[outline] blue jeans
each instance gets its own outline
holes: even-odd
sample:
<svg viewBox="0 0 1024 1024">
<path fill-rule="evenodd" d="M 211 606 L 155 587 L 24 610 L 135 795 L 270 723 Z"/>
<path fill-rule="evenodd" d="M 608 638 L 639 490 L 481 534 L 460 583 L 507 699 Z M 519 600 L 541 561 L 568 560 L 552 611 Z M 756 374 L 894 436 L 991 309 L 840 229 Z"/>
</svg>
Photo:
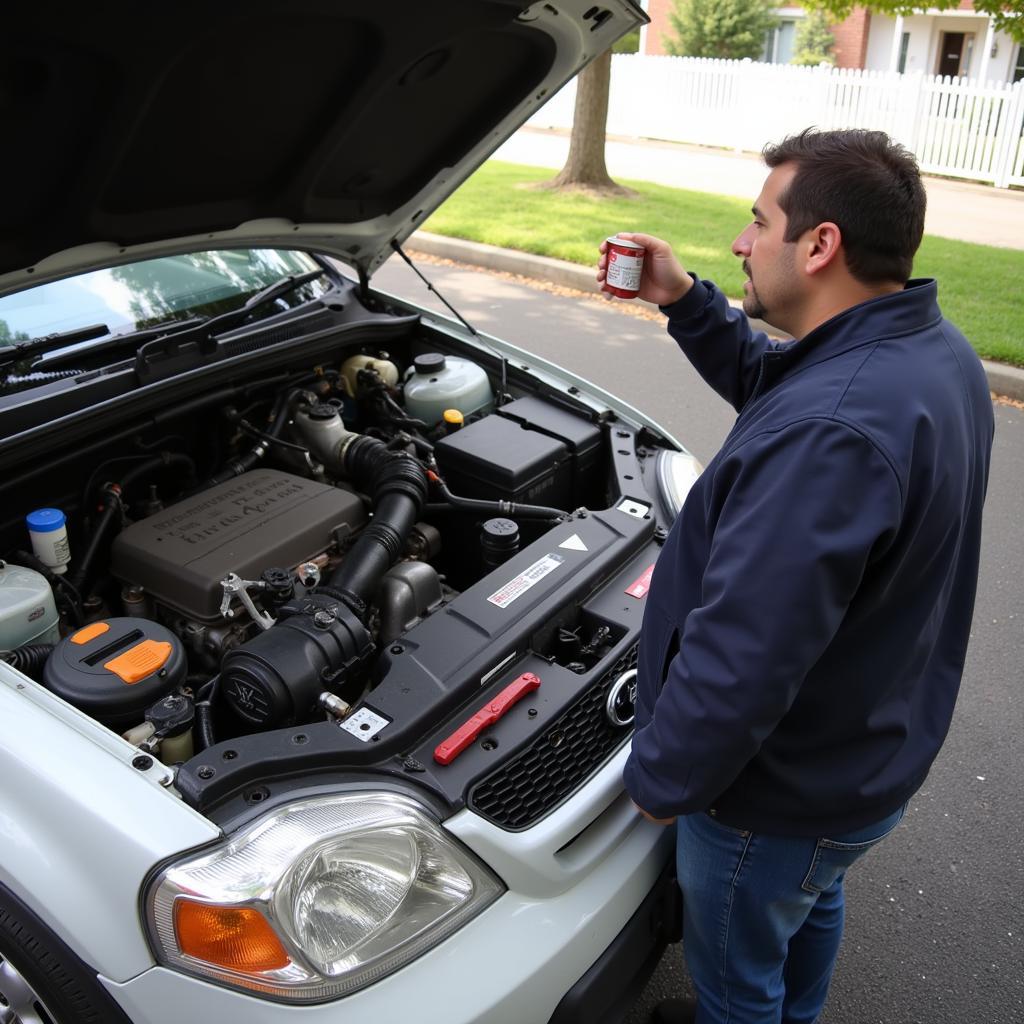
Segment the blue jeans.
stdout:
<svg viewBox="0 0 1024 1024">
<path fill-rule="evenodd" d="M 677 869 L 684 902 L 684 954 L 698 997 L 697 1024 L 811 1024 L 822 1010 L 841 941 L 844 912 L 843 881 L 847 868 L 900 823 L 905 807 L 876 824 L 843 834 L 819 839 L 772 836 L 731 828 L 701 812 L 678 818 Z"/>
</svg>

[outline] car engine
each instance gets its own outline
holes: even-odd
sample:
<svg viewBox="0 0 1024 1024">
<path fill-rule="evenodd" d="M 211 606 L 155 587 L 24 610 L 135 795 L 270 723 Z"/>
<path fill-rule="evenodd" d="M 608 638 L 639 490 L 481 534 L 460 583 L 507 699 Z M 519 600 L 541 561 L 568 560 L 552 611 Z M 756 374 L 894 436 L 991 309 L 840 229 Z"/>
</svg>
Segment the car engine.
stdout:
<svg viewBox="0 0 1024 1024">
<path fill-rule="evenodd" d="M 385 351 L 365 343 L 343 349 L 340 358 L 261 379 L 247 378 L 178 410 L 170 408 L 121 438 L 93 445 L 89 459 L 66 459 L 58 488 L 37 472 L 4 527 L 0 588 L 0 656 L 143 750 L 182 770 L 183 783 L 205 751 L 225 742 L 243 752 L 245 737 L 268 737 L 250 760 L 265 765 L 272 736 L 322 721 L 341 723 L 355 739 L 353 760 L 392 718 L 405 717 L 406 730 L 394 727 L 395 744 L 408 750 L 491 676 L 472 667 L 495 657 L 500 669 L 526 654 L 582 676 L 627 646 L 638 622 L 582 608 L 583 595 L 649 546 L 659 513 L 640 484 L 645 456 L 654 455 L 634 428 L 617 429 L 614 454 L 609 445 L 614 419 L 520 374 L 496 376 L 494 361 L 469 358 L 410 328 Z M 539 559 L 528 551 L 561 526 L 586 571 L 568 587 L 555 620 L 541 608 L 542 587 L 511 605 L 566 559 L 553 547 Z M 399 655 L 412 652 L 437 692 L 421 694 L 393 716 L 364 702 L 383 680 L 403 695 Z M 587 509 L 607 509 L 622 498 L 625 514 L 611 524 Z M 51 547 L 18 543 L 26 516 L 30 525 Z M 56 556 L 50 522 L 68 531 Z M 522 551 L 526 570 L 501 573 Z M 423 624 L 446 612 L 448 617 L 427 633 Z M 488 626 L 492 614 L 507 625 Z"/>
</svg>

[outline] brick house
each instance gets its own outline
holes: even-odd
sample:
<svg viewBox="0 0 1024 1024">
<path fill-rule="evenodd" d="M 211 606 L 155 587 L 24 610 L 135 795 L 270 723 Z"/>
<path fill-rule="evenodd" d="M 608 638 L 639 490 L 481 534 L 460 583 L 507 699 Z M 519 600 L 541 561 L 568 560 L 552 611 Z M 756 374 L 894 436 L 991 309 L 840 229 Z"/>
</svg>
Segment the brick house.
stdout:
<svg viewBox="0 0 1024 1024">
<path fill-rule="evenodd" d="M 865 8 L 857 8 L 841 23 L 834 26 L 836 66 L 840 67 L 947 75 L 1005 82 L 1024 79 L 1024 46 L 1016 43 L 1005 33 L 995 32 L 989 17 L 974 10 L 973 0 L 960 0 L 960 8 L 943 11 L 924 9 L 910 16 L 896 17 L 869 13 Z M 776 63 L 787 63 L 792 55 L 797 25 L 805 15 L 804 9 L 796 3 L 778 8 L 779 25 L 768 34 L 761 60 Z M 641 31 L 640 53 L 664 54 L 663 37 L 671 32 L 669 16 L 673 0 L 641 0 L 652 22 Z"/>
</svg>

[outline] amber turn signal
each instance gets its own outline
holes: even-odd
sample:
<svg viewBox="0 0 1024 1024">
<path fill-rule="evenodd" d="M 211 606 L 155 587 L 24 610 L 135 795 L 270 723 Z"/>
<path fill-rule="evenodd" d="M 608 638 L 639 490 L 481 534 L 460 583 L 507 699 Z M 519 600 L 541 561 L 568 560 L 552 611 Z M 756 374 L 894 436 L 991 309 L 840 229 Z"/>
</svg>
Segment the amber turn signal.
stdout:
<svg viewBox="0 0 1024 1024">
<path fill-rule="evenodd" d="M 255 973 L 280 969 L 289 966 L 291 960 L 265 917 L 256 909 L 245 907 L 230 907 L 199 903 L 188 899 L 177 899 L 174 908 L 174 927 L 180 950 L 186 955 L 233 971 Z"/>
</svg>

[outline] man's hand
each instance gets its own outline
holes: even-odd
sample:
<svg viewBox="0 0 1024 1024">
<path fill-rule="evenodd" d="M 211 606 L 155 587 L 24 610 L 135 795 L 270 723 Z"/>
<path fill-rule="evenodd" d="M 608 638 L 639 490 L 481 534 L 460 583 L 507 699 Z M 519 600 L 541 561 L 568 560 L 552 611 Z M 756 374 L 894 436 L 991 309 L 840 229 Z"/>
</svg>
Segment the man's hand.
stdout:
<svg viewBox="0 0 1024 1024">
<path fill-rule="evenodd" d="M 653 823 L 662 826 L 667 826 L 672 825 L 676 822 L 676 817 L 664 818 L 657 818 L 648 813 L 648 812 L 634 802 L 634 806 L 644 818 Z"/>
<path fill-rule="evenodd" d="M 692 287 L 693 281 L 677 259 L 669 244 L 664 240 L 645 234 L 620 232 L 617 237 L 643 245 L 646 250 L 638 298 L 660 305 L 668 305 L 682 298 Z M 600 256 L 596 278 L 605 293 L 611 295 L 605 283 L 607 268 L 607 240 L 600 244 Z"/>
</svg>

